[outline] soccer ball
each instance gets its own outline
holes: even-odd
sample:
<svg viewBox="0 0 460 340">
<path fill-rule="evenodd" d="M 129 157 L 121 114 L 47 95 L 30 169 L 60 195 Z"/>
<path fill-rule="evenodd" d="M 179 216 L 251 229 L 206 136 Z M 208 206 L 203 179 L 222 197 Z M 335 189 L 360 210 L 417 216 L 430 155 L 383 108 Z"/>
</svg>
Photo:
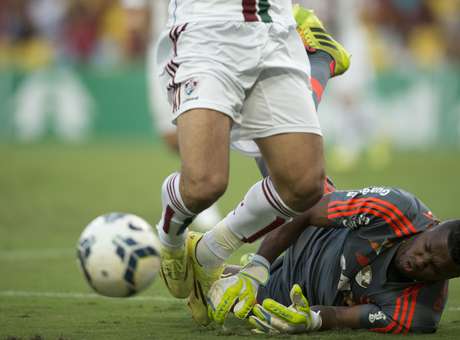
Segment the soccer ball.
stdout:
<svg viewBox="0 0 460 340">
<path fill-rule="evenodd" d="M 131 296 L 145 289 L 153 282 L 160 268 L 159 243 L 157 236 L 153 233 L 152 228 L 146 221 L 139 217 L 131 214 L 117 213 L 110 213 L 98 217 L 88 224 L 80 236 L 77 247 L 77 259 L 86 280 L 91 287 L 99 294 L 112 297 L 124 297 Z"/>
</svg>

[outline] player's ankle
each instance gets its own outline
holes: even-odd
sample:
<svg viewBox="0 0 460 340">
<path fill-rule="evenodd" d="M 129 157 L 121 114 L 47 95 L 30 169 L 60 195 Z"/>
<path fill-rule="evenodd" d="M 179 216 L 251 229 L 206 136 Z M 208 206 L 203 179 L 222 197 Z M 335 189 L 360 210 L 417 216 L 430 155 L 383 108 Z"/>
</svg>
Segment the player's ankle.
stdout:
<svg viewBox="0 0 460 340">
<path fill-rule="evenodd" d="M 210 269 L 219 267 L 225 260 L 221 258 L 212 252 L 205 242 L 204 243 L 202 238 L 198 243 L 196 249 L 196 259 L 199 265 L 205 268 L 209 268 Z"/>
<path fill-rule="evenodd" d="M 186 231 L 179 235 L 165 233 L 163 229 L 157 225 L 158 238 L 160 242 L 162 247 L 172 251 L 182 249 L 185 245 L 185 238 L 186 240 L 187 231 Z"/>
<path fill-rule="evenodd" d="M 204 267 L 219 267 L 234 251 L 240 247 L 243 243 L 222 221 L 214 228 L 206 233 L 197 245 L 196 252 L 197 261 Z"/>
</svg>

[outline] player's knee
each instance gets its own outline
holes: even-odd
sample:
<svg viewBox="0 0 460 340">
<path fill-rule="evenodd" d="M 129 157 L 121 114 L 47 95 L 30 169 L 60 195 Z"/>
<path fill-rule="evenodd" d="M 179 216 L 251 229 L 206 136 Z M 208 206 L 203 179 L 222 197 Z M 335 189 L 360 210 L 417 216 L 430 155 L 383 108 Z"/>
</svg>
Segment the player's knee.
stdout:
<svg viewBox="0 0 460 340">
<path fill-rule="evenodd" d="M 222 196 L 226 190 L 228 184 L 228 180 L 227 176 L 220 174 L 209 174 L 202 174 L 189 178 L 185 186 L 186 190 L 187 201 L 191 202 L 196 207 L 189 207 L 195 211 L 200 211 L 210 206 Z"/>
<path fill-rule="evenodd" d="M 324 170 L 319 169 L 315 171 L 310 171 L 293 182 L 292 182 L 290 186 L 289 199 L 290 202 L 288 204 L 291 208 L 297 211 L 305 211 L 311 207 L 320 200 L 323 195 L 325 175 Z"/>
</svg>

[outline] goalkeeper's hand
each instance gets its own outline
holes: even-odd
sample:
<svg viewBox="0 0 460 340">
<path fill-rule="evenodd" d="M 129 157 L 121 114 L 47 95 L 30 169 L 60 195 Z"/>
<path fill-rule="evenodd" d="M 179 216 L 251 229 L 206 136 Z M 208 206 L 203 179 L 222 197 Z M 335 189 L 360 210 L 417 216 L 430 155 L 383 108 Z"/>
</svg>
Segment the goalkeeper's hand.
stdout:
<svg viewBox="0 0 460 340">
<path fill-rule="evenodd" d="M 271 299 L 265 299 L 262 305 L 256 304 L 252 311 L 254 315 L 250 316 L 249 321 L 254 328 L 254 332 L 259 333 L 291 333 L 289 334 L 304 333 L 319 330 L 322 324 L 322 320 L 319 312 L 315 312 L 310 309 L 308 301 L 303 294 L 300 286 L 296 283 L 292 288 L 290 292 L 291 305 L 287 307 Z"/>
<path fill-rule="evenodd" d="M 218 280 L 212 286 L 207 296 L 208 306 L 208 314 L 210 319 L 222 325 L 233 306 L 233 312 L 236 317 L 242 319 L 246 318 L 252 309 L 256 302 L 257 293 L 259 286 L 267 283 L 269 276 L 269 264 L 267 260 L 261 256 L 254 255 L 248 264 L 242 268 L 240 272 L 232 276 Z"/>
</svg>

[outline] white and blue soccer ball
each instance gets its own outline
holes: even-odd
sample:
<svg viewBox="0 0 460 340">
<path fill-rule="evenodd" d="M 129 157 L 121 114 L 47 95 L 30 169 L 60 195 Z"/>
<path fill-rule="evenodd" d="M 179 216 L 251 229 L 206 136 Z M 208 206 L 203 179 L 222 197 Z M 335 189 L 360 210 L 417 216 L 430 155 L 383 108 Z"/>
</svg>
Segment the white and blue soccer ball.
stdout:
<svg viewBox="0 0 460 340">
<path fill-rule="evenodd" d="M 133 214 L 115 213 L 110 213 L 98 217 L 89 223 L 81 234 L 77 247 L 77 258 L 87 283 L 99 294 L 111 297 L 126 297 L 131 296 L 147 288 L 153 281 L 157 275 L 160 267 L 159 242 L 150 225 L 143 219 Z"/>
</svg>

